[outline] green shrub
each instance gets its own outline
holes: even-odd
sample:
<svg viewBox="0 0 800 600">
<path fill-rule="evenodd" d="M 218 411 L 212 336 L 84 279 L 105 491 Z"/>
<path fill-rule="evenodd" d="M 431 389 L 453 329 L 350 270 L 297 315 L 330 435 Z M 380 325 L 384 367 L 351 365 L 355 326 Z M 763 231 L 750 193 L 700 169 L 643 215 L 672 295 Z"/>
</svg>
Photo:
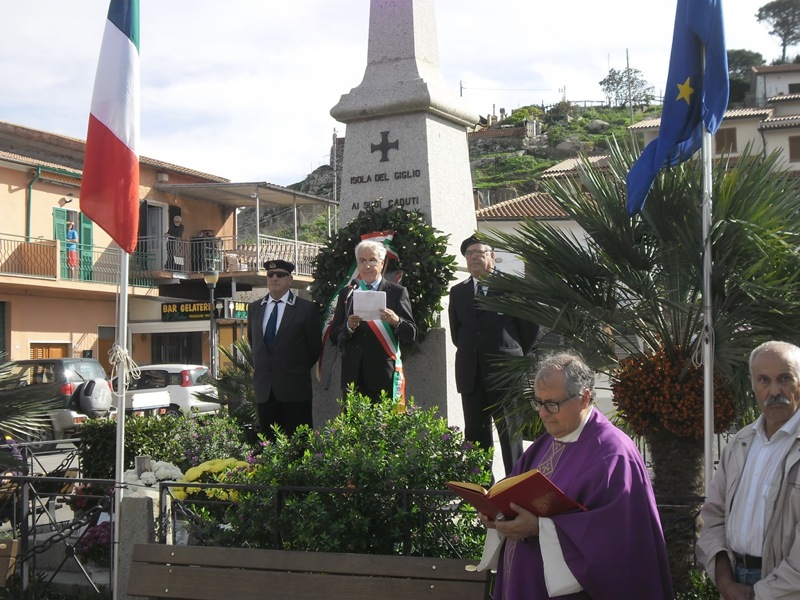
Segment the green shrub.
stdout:
<svg viewBox="0 0 800 600">
<path fill-rule="evenodd" d="M 464 441 L 461 433 L 436 414 L 435 409 L 423 410 L 410 403 L 406 412 L 399 412 L 395 402 L 388 400 L 376 405 L 360 395 L 349 394 L 344 406 L 344 412 L 318 432 L 302 427 L 291 438 L 280 434 L 275 442 L 266 444 L 252 471 L 242 472 L 241 482 L 272 487 L 266 490 L 242 494 L 240 503 L 229 514 L 228 543 L 242 546 L 317 551 L 356 552 L 378 554 L 410 553 L 414 555 L 480 557 L 484 531 L 473 512 L 461 512 L 450 494 L 406 496 L 407 504 L 401 492 L 407 490 L 444 490 L 447 480 L 465 480 L 488 484 L 490 477 L 490 454 Z M 303 486 L 341 489 L 346 491 L 283 491 L 278 511 L 278 494 L 272 486 Z"/>
<path fill-rule="evenodd" d="M 242 460 L 248 456 L 250 448 L 243 440 L 241 428 L 237 420 L 227 414 L 205 415 L 192 418 L 184 417 L 177 420 L 174 437 L 181 443 L 182 459 L 174 463 L 186 472 L 190 468 L 211 460 L 230 457 Z"/>
<path fill-rule="evenodd" d="M 676 600 L 718 600 L 720 595 L 717 589 L 704 572 L 694 571 L 689 575 L 694 589 L 688 592 L 681 592 L 676 595 Z"/>
<path fill-rule="evenodd" d="M 125 469 L 133 468 L 136 456 L 149 455 L 155 460 L 173 463 L 183 471 L 206 460 L 222 457 L 245 458 L 249 450 L 242 440 L 241 431 L 232 418 L 225 414 L 220 415 L 145 417 L 130 416 L 125 419 Z M 78 450 L 81 458 L 84 478 L 115 479 L 116 421 L 105 419 L 88 420 L 83 426 L 80 434 L 81 442 Z"/>
</svg>

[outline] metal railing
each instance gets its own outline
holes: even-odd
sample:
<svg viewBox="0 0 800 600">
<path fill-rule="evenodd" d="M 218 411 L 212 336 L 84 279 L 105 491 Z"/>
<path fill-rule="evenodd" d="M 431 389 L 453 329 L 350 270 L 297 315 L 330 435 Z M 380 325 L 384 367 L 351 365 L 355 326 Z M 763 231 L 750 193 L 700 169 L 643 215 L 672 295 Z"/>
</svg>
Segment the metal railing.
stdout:
<svg viewBox="0 0 800 600">
<path fill-rule="evenodd" d="M 66 244 L 58 240 L 31 239 L 20 236 L 2 234 L 0 238 L 0 275 L 9 275 L 52 280 L 78 281 L 114 285 L 119 285 L 122 251 L 118 248 L 106 247 L 84 244 L 77 244 L 76 259 L 77 264 L 70 264 Z M 135 269 L 134 265 L 140 264 L 135 253 L 131 258 L 131 272 L 129 283 L 134 285 L 151 287 L 155 285 L 151 275 L 139 269 Z"/>
<path fill-rule="evenodd" d="M 255 242 L 243 242 L 234 237 L 199 237 L 188 239 L 170 239 L 160 235 L 139 237 L 136 250 L 130 256 L 129 285 L 152 287 L 156 285 L 154 275 L 160 272 L 175 272 L 195 274 L 211 270 L 222 272 L 255 272 L 263 269 L 264 262 L 279 259 L 295 263 L 295 274 L 313 276 L 315 260 L 323 245 L 264 235 L 260 235 Z M 78 244 L 76 254 L 77 264 L 70 264 L 66 243 L 56 240 L 34 239 L 4 234 L 0 236 L 0 274 L 52 280 L 76 281 L 118 285 L 122 252 L 117 248 Z"/>
<path fill-rule="evenodd" d="M 314 262 L 322 247 L 318 244 L 264 235 L 259 235 L 257 241 L 245 242 L 233 237 L 197 237 L 189 239 L 168 239 L 163 236 L 140 236 L 136 254 L 139 256 L 137 266 L 144 272 L 161 271 L 186 273 L 191 274 L 214 270 L 221 272 L 253 272 L 262 270 L 265 262 L 276 259 L 286 260 L 295 264 L 295 274 L 309 276 L 313 274 Z"/>
<path fill-rule="evenodd" d="M 58 275 L 58 243 L 53 240 L 37 240 L 29 241 L 26 237 L 3 235 L 0 239 L 0 274 L 9 275 L 19 275 L 49 279 L 56 279 Z"/>
</svg>

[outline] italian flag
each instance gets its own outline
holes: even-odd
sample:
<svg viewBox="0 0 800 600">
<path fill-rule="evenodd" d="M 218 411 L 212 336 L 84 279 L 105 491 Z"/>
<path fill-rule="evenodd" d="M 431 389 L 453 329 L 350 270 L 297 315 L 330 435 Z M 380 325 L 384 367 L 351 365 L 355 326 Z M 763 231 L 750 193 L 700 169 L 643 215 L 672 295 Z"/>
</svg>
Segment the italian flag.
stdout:
<svg viewBox="0 0 800 600">
<path fill-rule="evenodd" d="M 139 0 L 111 0 L 102 43 L 91 104 L 80 196 L 81 210 L 107 233 L 129 255 L 136 247 L 138 232 L 139 174 L 138 148 L 140 127 L 139 26 Z"/>
</svg>

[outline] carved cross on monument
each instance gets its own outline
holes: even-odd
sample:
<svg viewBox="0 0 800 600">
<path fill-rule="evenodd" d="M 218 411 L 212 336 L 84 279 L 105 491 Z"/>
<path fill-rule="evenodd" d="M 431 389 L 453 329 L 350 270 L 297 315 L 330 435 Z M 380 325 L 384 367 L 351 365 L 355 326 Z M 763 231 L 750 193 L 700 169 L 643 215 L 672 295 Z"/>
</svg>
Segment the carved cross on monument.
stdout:
<svg viewBox="0 0 800 600">
<path fill-rule="evenodd" d="M 378 144 L 371 144 L 371 154 L 377 151 L 381 151 L 381 158 L 379 162 L 389 162 L 388 151 L 391 149 L 399 150 L 399 140 L 390 143 L 388 140 L 389 131 L 381 131 L 381 142 Z"/>
<path fill-rule="evenodd" d="M 366 69 L 361 84 L 344 94 L 331 112 L 332 116 L 347 126 L 342 169 L 339 223 L 347 223 L 366 208 L 416 210 L 424 215 L 429 224 L 448 235 L 448 252 L 464 264 L 459 249 L 460 243 L 477 229 L 466 129 L 477 124 L 478 115 L 467 109 L 444 81 L 439 66 L 434 7 L 434 0 L 370 0 L 370 18 Z M 420 352 L 404 361 L 404 370 L 408 375 L 406 391 L 427 408 L 434 406 L 454 424 L 463 424 L 460 398 L 455 387 L 454 368 L 455 351 L 445 322 L 441 328 L 434 329 L 420 346 Z M 332 399 L 340 393 L 323 390 L 315 384 L 315 413 L 338 406 Z M 315 414 L 314 421 L 318 423 L 335 416 Z"/>
</svg>

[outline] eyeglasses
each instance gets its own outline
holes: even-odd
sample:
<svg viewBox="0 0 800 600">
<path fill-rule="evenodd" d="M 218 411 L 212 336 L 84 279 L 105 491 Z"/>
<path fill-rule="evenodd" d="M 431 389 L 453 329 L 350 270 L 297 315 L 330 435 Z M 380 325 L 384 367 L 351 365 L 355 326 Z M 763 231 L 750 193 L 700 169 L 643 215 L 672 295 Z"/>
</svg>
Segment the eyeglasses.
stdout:
<svg viewBox="0 0 800 600">
<path fill-rule="evenodd" d="M 530 401 L 530 403 L 533 409 L 538 412 L 544 407 L 548 413 L 553 414 L 559 413 L 561 405 L 574 398 L 581 396 L 581 393 L 577 393 L 569 396 L 563 400 L 559 401 L 543 401 L 536 397 Z"/>
<path fill-rule="evenodd" d="M 360 258 L 362 259 L 358 259 L 358 264 L 362 266 L 366 266 L 367 264 L 372 267 L 376 267 L 381 261 L 377 259 L 373 258 L 368 260 L 366 259 Z"/>
<path fill-rule="evenodd" d="M 290 273 L 283 271 L 267 271 L 267 276 L 271 278 L 272 277 L 282 278 L 287 277 L 291 274 Z"/>
<path fill-rule="evenodd" d="M 477 256 L 484 256 L 490 253 L 492 251 L 490 250 L 468 250 L 464 253 L 466 257 Z"/>
</svg>

